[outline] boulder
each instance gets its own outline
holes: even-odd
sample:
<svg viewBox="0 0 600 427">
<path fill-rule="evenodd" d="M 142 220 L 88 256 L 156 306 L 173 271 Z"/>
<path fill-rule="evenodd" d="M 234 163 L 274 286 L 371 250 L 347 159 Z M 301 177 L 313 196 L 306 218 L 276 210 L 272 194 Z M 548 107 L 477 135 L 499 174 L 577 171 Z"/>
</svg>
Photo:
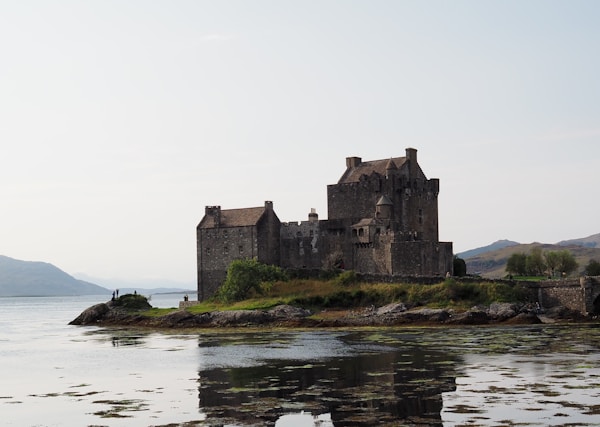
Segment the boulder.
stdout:
<svg viewBox="0 0 600 427">
<path fill-rule="evenodd" d="M 512 324 L 538 324 L 543 323 L 541 319 L 533 312 L 523 312 L 518 314 L 511 318 L 507 319 L 505 323 Z"/>
<path fill-rule="evenodd" d="M 268 311 L 270 315 L 279 320 L 306 318 L 312 314 L 309 310 L 301 308 L 288 305 L 279 305 Z"/>
<path fill-rule="evenodd" d="M 454 314 L 448 319 L 446 323 L 450 324 L 463 325 L 474 325 L 485 324 L 489 323 L 489 318 L 486 312 L 482 310 L 474 309 L 470 310 L 462 313 Z"/>
<path fill-rule="evenodd" d="M 405 321 L 420 323 L 439 323 L 447 321 L 450 317 L 449 312 L 443 309 L 435 309 L 423 308 L 421 309 L 412 310 L 401 313 L 399 317 L 400 317 Z"/>
<path fill-rule="evenodd" d="M 519 307 L 515 304 L 509 303 L 492 303 L 487 310 L 487 314 L 490 319 L 496 321 L 504 321 L 511 318 L 515 317 L 520 311 Z"/>
<path fill-rule="evenodd" d="M 171 313 L 156 318 L 156 326 L 165 328 L 182 327 L 196 327 L 208 324 L 212 321 L 211 313 L 193 314 L 185 310 L 178 310 Z"/>
<path fill-rule="evenodd" d="M 216 326 L 231 326 L 254 325 L 260 325 L 268 322 L 272 317 L 267 312 L 259 310 L 233 310 L 231 311 L 221 311 L 213 312 L 212 315 L 211 323 Z"/>
<path fill-rule="evenodd" d="M 407 306 L 403 303 L 393 303 L 381 307 L 376 310 L 375 314 L 380 316 L 401 313 L 407 311 Z"/>
<path fill-rule="evenodd" d="M 94 324 L 100 321 L 110 310 L 109 304 L 104 303 L 100 303 L 86 309 L 76 318 L 68 323 L 71 325 L 87 325 Z"/>
</svg>

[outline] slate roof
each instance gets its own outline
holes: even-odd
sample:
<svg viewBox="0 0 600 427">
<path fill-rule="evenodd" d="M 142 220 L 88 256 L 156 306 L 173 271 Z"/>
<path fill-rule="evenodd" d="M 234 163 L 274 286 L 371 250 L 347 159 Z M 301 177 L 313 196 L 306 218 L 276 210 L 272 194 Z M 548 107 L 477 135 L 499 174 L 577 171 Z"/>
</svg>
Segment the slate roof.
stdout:
<svg viewBox="0 0 600 427">
<path fill-rule="evenodd" d="M 393 206 L 393 203 L 387 195 L 383 195 L 376 204 L 378 206 L 389 205 Z"/>
<path fill-rule="evenodd" d="M 265 211 L 265 206 L 261 207 L 247 208 L 221 210 L 220 223 L 220 227 L 239 227 L 256 225 Z M 199 226 L 201 228 L 215 228 L 214 217 L 206 214 Z"/>
<path fill-rule="evenodd" d="M 388 159 L 369 161 L 363 161 L 357 166 L 352 168 L 348 168 L 337 184 L 356 182 L 358 183 L 360 178 L 363 174 L 368 176 L 375 172 L 383 176 L 386 176 L 386 170 L 392 165 L 398 168 L 398 169 L 402 167 L 406 161 L 406 157 L 397 157 Z"/>
</svg>

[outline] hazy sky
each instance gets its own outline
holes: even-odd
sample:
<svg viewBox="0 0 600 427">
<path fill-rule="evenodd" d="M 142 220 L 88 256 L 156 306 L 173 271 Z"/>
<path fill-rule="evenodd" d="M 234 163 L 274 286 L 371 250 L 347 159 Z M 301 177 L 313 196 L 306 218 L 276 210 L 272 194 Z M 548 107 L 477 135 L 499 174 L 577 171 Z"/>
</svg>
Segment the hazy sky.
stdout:
<svg viewBox="0 0 600 427">
<path fill-rule="evenodd" d="M 428 178 L 440 178 L 440 240 L 453 241 L 456 253 L 506 238 L 524 243 L 538 241 L 550 243 L 600 233 L 598 185 L 600 150 L 600 1 L 484 1 L 348 1 L 256 1 L 0 0 L 0 254 L 20 259 L 50 262 L 72 274 L 82 273 L 105 278 L 196 280 L 196 227 L 207 205 L 221 205 L 223 209 L 261 206 L 270 199 L 281 221 L 304 221 L 312 207 L 326 220 L 326 185 L 336 183 L 345 169 L 345 157 L 358 156 L 367 161 L 405 155 L 405 147 L 416 147 L 420 165 Z"/>
</svg>

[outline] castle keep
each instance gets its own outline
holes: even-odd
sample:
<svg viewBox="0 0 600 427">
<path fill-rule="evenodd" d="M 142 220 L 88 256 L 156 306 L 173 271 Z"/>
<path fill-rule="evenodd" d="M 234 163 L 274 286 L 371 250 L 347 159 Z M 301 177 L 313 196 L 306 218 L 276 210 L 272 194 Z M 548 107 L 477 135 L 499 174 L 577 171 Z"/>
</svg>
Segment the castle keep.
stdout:
<svg viewBox="0 0 600 427">
<path fill-rule="evenodd" d="M 314 210 L 309 213 L 307 221 L 282 223 L 275 213 L 272 202 L 268 201 L 261 207 L 223 210 L 220 206 L 207 206 L 204 215 L 197 228 L 198 300 L 212 296 L 225 278 L 228 265 L 235 259 L 255 258 L 264 263 L 295 269 L 345 268 L 361 273 L 396 276 L 441 276 L 452 272 L 453 258 L 452 243 L 438 241 L 438 204 L 439 180 L 426 178 L 417 161 L 417 149 L 407 148 L 405 157 L 363 162 L 359 156 L 346 158 L 346 169 L 337 184 L 327 185 L 328 220 L 320 220 Z"/>
</svg>

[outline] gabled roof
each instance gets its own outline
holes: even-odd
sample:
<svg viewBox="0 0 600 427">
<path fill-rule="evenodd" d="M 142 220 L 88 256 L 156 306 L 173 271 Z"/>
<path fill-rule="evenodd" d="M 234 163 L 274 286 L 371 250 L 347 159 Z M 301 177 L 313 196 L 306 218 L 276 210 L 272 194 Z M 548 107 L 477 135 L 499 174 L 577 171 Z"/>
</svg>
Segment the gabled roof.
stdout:
<svg viewBox="0 0 600 427">
<path fill-rule="evenodd" d="M 363 174 L 368 176 L 375 172 L 385 177 L 387 171 L 392 165 L 400 169 L 406 161 L 406 157 L 398 157 L 387 159 L 361 162 L 358 166 L 348 168 L 338 182 L 338 184 L 357 182 Z"/>
<path fill-rule="evenodd" d="M 265 211 L 265 207 L 256 207 L 252 208 L 245 208 L 225 210 L 221 210 L 220 215 L 220 227 L 237 227 L 252 226 L 256 225 L 264 213 Z M 215 223 L 213 215 L 205 215 L 199 225 L 199 228 L 215 228 Z"/>
</svg>

